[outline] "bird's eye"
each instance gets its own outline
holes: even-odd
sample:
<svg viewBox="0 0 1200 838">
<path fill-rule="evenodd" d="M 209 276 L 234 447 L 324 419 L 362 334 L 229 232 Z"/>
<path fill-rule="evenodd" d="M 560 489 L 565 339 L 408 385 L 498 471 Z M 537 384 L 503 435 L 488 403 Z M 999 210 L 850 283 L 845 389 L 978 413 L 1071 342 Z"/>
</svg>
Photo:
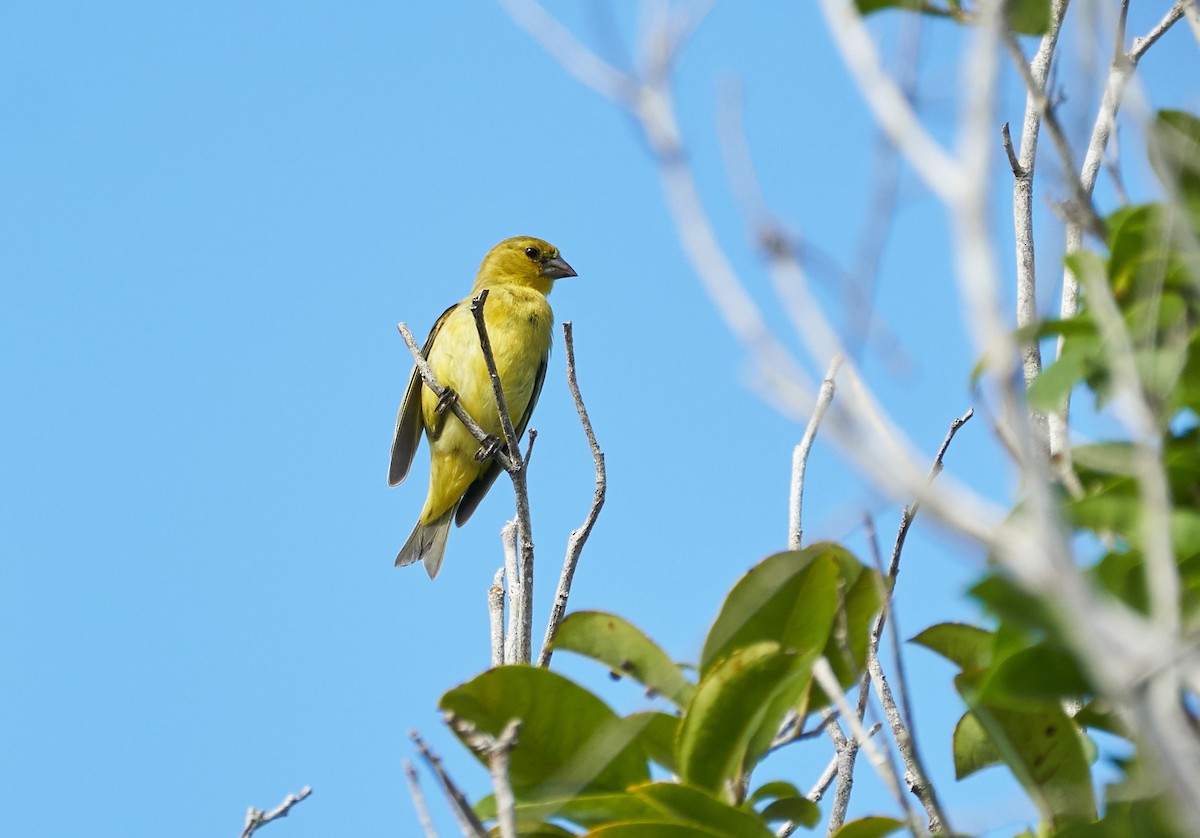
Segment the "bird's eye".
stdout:
<svg viewBox="0 0 1200 838">
<path fill-rule="evenodd" d="M 538 260 L 541 255 L 540 250 L 536 247 L 531 246 L 526 248 L 525 248 L 524 252 L 526 256 L 533 260 Z"/>
</svg>

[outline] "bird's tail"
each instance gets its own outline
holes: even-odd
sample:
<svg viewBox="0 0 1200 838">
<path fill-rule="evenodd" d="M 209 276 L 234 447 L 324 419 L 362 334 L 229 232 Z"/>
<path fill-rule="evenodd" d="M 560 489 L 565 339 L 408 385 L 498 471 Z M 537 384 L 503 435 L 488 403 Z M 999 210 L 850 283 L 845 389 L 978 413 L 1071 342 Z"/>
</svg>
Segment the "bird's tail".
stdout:
<svg viewBox="0 0 1200 838">
<path fill-rule="evenodd" d="M 442 564 L 449 530 L 457 507 L 456 503 L 436 520 L 427 524 L 418 522 L 409 538 L 399 552 L 395 561 L 397 567 L 410 564 L 419 560 L 423 562 L 430 579 L 436 578 Z"/>
</svg>

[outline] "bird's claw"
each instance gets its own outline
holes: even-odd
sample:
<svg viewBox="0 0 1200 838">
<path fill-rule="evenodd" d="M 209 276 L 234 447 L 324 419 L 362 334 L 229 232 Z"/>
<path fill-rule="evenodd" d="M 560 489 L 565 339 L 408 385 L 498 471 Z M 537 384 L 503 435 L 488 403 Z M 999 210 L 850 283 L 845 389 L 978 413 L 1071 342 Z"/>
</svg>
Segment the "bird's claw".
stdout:
<svg viewBox="0 0 1200 838">
<path fill-rule="evenodd" d="M 497 436 L 488 434 L 481 443 L 479 448 L 475 455 L 476 460 L 482 462 L 492 458 L 500 448 L 500 441 Z"/>
<path fill-rule="evenodd" d="M 441 416 L 445 414 L 448 409 L 458 400 L 458 396 L 457 392 L 447 386 L 440 397 L 435 408 L 435 414 Z"/>
</svg>

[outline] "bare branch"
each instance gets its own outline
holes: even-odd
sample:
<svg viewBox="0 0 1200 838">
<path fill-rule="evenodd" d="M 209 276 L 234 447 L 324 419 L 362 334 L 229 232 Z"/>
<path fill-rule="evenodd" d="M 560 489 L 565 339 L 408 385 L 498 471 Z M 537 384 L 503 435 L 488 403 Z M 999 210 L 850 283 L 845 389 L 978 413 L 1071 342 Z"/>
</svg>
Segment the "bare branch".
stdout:
<svg viewBox="0 0 1200 838">
<path fill-rule="evenodd" d="M 440 760 L 415 730 L 411 730 L 409 735 L 417 748 L 420 755 L 425 761 L 439 782 L 455 817 L 458 822 L 464 838 L 487 838 L 487 832 L 465 796 L 445 771 Z"/>
<path fill-rule="evenodd" d="M 504 610 L 505 603 L 504 584 L 505 571 L 503 567 L 497 570 L 492 584 L 488 590 L 488 606 L 491 647 L 490 664 L 492 668 L 505 664 L 505 643 Z"/>
<path fill-rule="evenodd" d="M 518 529 L 516 521 L 507 521 L 500 531 L 505 565 L 505 576 L 508 588 L 508 626 L 505 634 L 504 663 L 508 664 L 518 662 L 518 651 L 521 633 L 521 616 L 523 612 L 520 606 L 521 599 L 524 589 L 520 580 L 517 544 L 518 540 Z"/>
<path fill-rule="evenodd" d="M 1045 77 L 1039 80 L 1026 60 L 1011 28 L 1003 26 L 1000 31 L 1004 44 L 1009 51 L 1027 89 L 1027 106 L 1035 109 L 1036 115 L 1049 132 L 1056 149 L 1067 171 L 1075 171 L 1074 156 L 1065 133 L 1052 107 L 1045 89 Z M 1107 231 L 1092 202 L 1090 190 L 1085 190 L 1077 179 L 1068 179 L 1068 186 L 1072 192 L 1071 203 L 1064 207 L 1066 214 L 1099 239 L 1105 240 Z M 1028 165 L 1029 177 L 1032 177 L 1032 156 Z"/>
<path fill-rule="evenodd" d="M 903 510 L 899 527 L 888 569 L 889 578 L 894 579 L 898 571 L 900 556 L 907 534 L 912 522 L 920 508 L 920 501 L 917 500 Z M 947 449 L 960 428 L 975 415 L 972 407 L 960 417 L 953 421 L 936 455 L 929 478 L 930 482 L 941 473 L 944 467 L 943 460 Z"/>
<path fill-rule="evenodd" d="M 1032 89 L 1044 91 L 1063 18 L 1066 12 L 1068 0 L 1053 0 L 1049 29 L 1040 41 L 1038 49 L 1028 68 L 1031 89 L 1027 92 L 1019 155 L 1014 153 L 1007 122 L 1003 128 L 1003 143 L 1014 176 L 1013 191 L 1013 207 L 1017 277 L 1017 325 L 1019 329 L 1035 324 L 1039 315 L 1037 295 L 1033 225 L 1033 181 L 1042 108 Z M 1043 368 L 1040 349 L 1037 339 L 1030 339 L 1021 348 L 1023 376 L 1027 388 Z M 1049 446 L 1048 420 L 1038 415 L 1035 421 L 1035 434 L 1042 445 Z"/>
<path fill-rule="evenodd" d="M 517 838 L 515 807 L 516 803 L 509 776 L 510 755 L 517 742 L 521 726 L 520 720 L 512 719 L 505 726 L 499 735 L 494 737 L 479 730 L 472 724 L 455 716 L 450 716 L 447 721 L 464 739 L 468 745 L 486 760 L 493 783 L 499 829 L 501 838 Z"/>
<path fill-rule="evenodd" d="M 845 694 L 841 688 L 828 661 L 822 656 L 813 664 L 813 676 L 821 688 L 837 707 L 850 728 L 852 738 L 859 748 L 866 752 L 868 758 L 879 777 L 905 813 L 905 819 L 909 821 L 914 834 L 922 835 L 925 831 L 910 808 L 907 797 L 902 793 L 899 778 L 895 769 L 888 757 L 875 746 L 860 720 L 849 705 Z"/>
<path fill-rule="evenodd" d="M 438 838 L 438 834 L 432 822 L 424 796 L 419 786 L 418 775 L 415 768 L 410 761 L 406 759 L 403 764 L 409 791 L 413 801 L 419 823 L 426 838 Z"/>
<path fill-rule="evenodd" d="M 800 442 L 793 451 L 792 474 L 789 513 L 788 550 L 799 550 L 802 545 L 802 511 L 804 479 L 808 457 L 821 422 L 833 397 L 835 390 L 835 377 L 843 359 L 841 355 L 834 355 L 819 391 L 812 415 Z"/>
<path fill-rule="evenodd" d="M 573 341 L 573 324 L 568 321 L 563 324 L 568 384 L 593 457 L 595 470 L 595 487 L 592 503 L 582 525 L 571 533 L 551 613 L 537 662 L 538 666 L 548 666 L 553 652 L 552 644 L 565 612 L 575 570 L 584 546 L 592 530 L 604 503 L 606 492 L 606 474 L 604 454 L 598 444 L 578 386 Z"/>
<path fill-rule="evenodd" d="M 1155 27 L 1144 37 L 1134 39 L 1133 49 L 1125 51 L 1125 14 L 1128 4 L 1123 2 L 1115 49 L 1100 106 L 1097 112 L 1079 177 L 1079 186 L 1083 193 L 1090 195 L 1093 190 L 1109 139 L 1114 129 L 1117 113 L 1121 105 L 1126 87 L 1143 55 L 1182 15 L 1189 4 L 1183 0 L 1174 4 Z M 1069 457 L 1068 430 L 1069 402 L 1050 418 L 1051 450 L 1058 456 Z M 1073 317 L 1078 309 L 1078 279 L 1069 269 L 1064 267 L 1059 318 L 1065 320 Z M 1082 228 L 1078 223 L 1068 222 L 1066 232 L 1066 255 L 1076 252 L 1082 247 Z M 1060 335 L 1055 352 L 1061 355 L 1064 339 Z"/>
<path fill-rule="evenodd" d="M 519 444 L 496 365 L 485 321 L 485 307 L 488 291 L 484 289 L 471 301 L 471 311 L 475 320 L 484 359 L 488 369 L 503 434 L 505 448 L 512 463 L 509 473 L 512 480 L 516 504 L 516 517 L 519 553 L 519 587 L 522 594 L 515 600 L 510 600 L 512 607 L 518 614 L 518 633 L 514 643 L 516 657 L 509 663 L 527 663 L 531 660 L 530 633 L 532 618 L 532 590 L 534 574 L 534 554 L 525 462 L 520 459 Z"/>
<path fill-rule="evenodd" d="M 287 816 L 293 806 L 310 796 L 313 788 L 306 786 L 298 793 L 288 795 L 278 807 L 268 812 L 252 807 L 248 810 L 244 827 L 241 838 L 248 838 L 260 827 L 273 821 Z"/>
</svg>

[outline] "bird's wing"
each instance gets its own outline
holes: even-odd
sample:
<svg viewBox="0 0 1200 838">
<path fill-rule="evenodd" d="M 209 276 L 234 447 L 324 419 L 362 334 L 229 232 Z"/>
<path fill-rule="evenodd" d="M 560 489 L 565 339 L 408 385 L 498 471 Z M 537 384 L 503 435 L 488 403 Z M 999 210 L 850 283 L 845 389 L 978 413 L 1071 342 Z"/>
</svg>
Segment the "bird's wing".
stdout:
<svg viewBox="0 0 1200 838">
<path fill-rule="evenodd" d="M 456 524 L 461 527 L 471 516 L 502 470 L 501 466 L 493 459 L 482 473 L 466 490 L 459 504 L 456 516 Z M 516 438 L 519 442 L 525 431 L 542 389 L 548 364 L 549 352 L 543 357 L 538 367 L 529 401 L 518 423 L 514 428 Z M 506 446 L 501 450 L 508 451 Z"/>
<path fill-rule="evenodd" d="M 414 365 L 397 417 L 388 476 L 388 486 L 398 486 L 406 477 L 419 445 L 423 428 L 421 403 L 422 377 Z M 446 310 L 438 319 L 432 328 L 422 350 L 422 354 L 427 360 L 436 337 L 450 313 L 458 306 L 455 304 Z"/>
</svg>

